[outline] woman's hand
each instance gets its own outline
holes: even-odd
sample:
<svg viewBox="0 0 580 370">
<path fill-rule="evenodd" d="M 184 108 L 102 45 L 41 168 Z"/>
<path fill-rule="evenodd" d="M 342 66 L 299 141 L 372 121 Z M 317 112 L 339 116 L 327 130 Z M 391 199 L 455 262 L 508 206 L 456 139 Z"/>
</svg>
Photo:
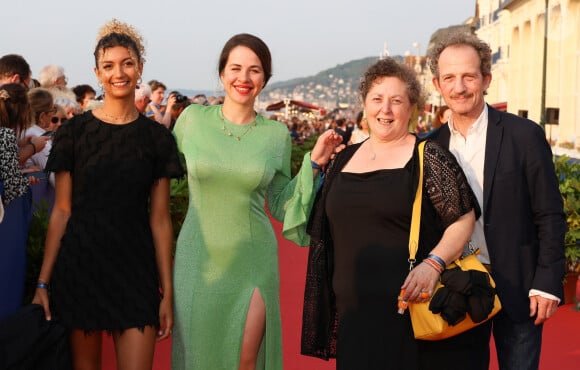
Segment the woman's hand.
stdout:
<svg viewBox="0 0 580 370">
<path fill-rule="evenodd" d="M 327 130 L 319 136 L 313 149 L 311 153 L 311 160 L 321 166 L 325 166 L 330 160 L 332 155 L 335 153 L 335 149 L 341 144 L 342 140 L 342 136 L 341 136 L 333 130 Z"/>
<path fill-rule="evenodd" d="M 433 295 L 436 284 L 440 278 L 440 274 L 432 267 L 425 263 L 421 263 L 410 271 L 402 287 L 400 288 L 405 289 L 405 293 L 403 299 L 410 302 L 420 303 L 429 301 Z"/>
<path fill-rule="evenodd" d="M 33 145 L 35 149 L 35 153 L 37 153 L 43 150 L 50 138 L 49 136 L 30 136 L 27 142 Z"/>
<path fill-rule="evenodd" d="M 333 153 L 331 154 L 330 159 L 331 160 L 333 160 L 336 156 L 339 153 L 346 148 L 346 146 L 345 144 L 341 144 L 337 146 L 336 146 Z"/>
<path fill-rule="evenodd" d="M 174 326 L 173 307 L 173 299 L 167 296 L 164 296 L 160 304 L 159 314 L 160 324 L 160 328 L 157 334 L 157 341 L 163 340 L 169 337 L 172 332 L 173 324 Z"/>
<path fill-rule="evenodd" d="M 49 301 L 47 289 L 43 288 L 37 288 L 34 296 L 32 302 L 32 304 L 38 304 L 42 306 L 44 310 L 46 320 L 49 321 L 51 320 L 51 314 L 49 306 Z"/>
</svg>

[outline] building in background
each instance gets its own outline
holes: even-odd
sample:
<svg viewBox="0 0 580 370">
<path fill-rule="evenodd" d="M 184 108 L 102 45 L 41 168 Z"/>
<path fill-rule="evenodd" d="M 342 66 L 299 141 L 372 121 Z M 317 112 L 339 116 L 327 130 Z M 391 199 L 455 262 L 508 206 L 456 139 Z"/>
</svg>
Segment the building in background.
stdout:
<svg viewBox="0 0 580 370">
<path fill-rule="evenodd" d="M 550 141 L 556 154 L 566 154 L 580 159 L 580 0 L 476 0 L 476 22 L 475 31 L 478 36 L 489 43 L 493 52 L 492 81 L 486 100 L 493 105 L 545 125 L 546 136 Z M 546 58 L 544 58 L 544 40 L 547 40 Z M 542 116 L 542 107 L 545 107 L 545 117 Z"/>
</svg>

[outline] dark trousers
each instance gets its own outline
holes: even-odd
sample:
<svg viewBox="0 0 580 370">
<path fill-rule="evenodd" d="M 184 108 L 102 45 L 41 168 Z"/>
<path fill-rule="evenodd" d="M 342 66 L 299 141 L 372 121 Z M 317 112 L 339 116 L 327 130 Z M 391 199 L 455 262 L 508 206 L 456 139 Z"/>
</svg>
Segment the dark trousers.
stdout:
<svg viewBox="0 0 580 370">
<path fill-rule="evenodd" d="M 499 366 L 499 370 L 537 370 L 539 367 L 539 363 L 542 341 L 543 324 L 538 326 L 534 325 L 534 318 L 529 318 L 523 322 L 517 323 L 512 321 L 510 317 L 502 310 L 493 319 L 493 332 Z"/>
<path fill-rule="evenodd" d="M 31 192 L 29 191 L 22 196 L 12 200 L 8 205 L 4 205 L 5 212 L 3 221 L 0 224 L 0 318 L 1 320 L 17 312 L 22 305 L 25 285 L 26 271 L 26 253 L 28 233 L 32 213 L 31 198 Z"/>
</svg>

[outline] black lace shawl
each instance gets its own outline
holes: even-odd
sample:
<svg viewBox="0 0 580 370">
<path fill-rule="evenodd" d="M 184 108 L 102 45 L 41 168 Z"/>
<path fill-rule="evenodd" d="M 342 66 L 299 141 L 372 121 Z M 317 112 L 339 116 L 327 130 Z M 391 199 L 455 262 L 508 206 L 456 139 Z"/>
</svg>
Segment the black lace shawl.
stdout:
<svg viewBox="0 0 580 370">
<path fill-rule="evenodd" d="M 316 197 L 307 230 L 311 238 L 308 261 L 304 300 L 301 354 L 327 359 L 336 357 L 336 335 L 338 323 L 334 294 L 332 290 L 333 260 L 333 244 L 325 211 L 326 197 L 335 177 L 352 157 L 361 144 L 355 144 L 344 149 L 328 167 L 323 185 Z M 446 228 L 472 209 L 476 209 L 476 218 L 480 215 L 479 206 L 461 168 L 452 153 L 433 142 L 428 141 L 425 146 L 424 157 L 424 183 L 420 235 L 420 245 L 416 260 L 421 261 L 438 242 Z M 410 166 L 416 185 L 418 181 L 418 154 L 417 141 Z"/>
</svg>

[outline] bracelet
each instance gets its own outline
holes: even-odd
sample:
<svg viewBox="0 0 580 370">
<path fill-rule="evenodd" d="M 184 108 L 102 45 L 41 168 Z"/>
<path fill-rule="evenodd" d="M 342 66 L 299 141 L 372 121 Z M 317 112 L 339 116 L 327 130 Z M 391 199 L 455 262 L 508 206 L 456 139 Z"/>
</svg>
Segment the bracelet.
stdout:
<svg viewBox="0 0 580 370">
<path fill-rule="evenodd" d="M 32 146 L 33 148 L 33 155 L 37 153 L 36 147 L 30 140 L 27 144 Z"/>
<path fill-rule="evenodd" d="M 446 264 L 444 260 L 441 258 L 433 254 L 430 254 L 426 257 L 432 259 L 436 262 L 441 265 L 442 269 L 444 269 L 446 268 Z"/>
<path fill-rule="evenodd" d="M 38 290 L 39 289 L 48 289 L 48 284 L 41 281 L 38 281 L 36 286 Z"/>
<path fill-rule="evenodd" d="M 322 170 L 322 166 L 312 160 L 310 160 L 312 169 L 321 170 Z"/>
<path fill-rule="evenodd" d="M 424 262 L 429 266 L 435 270 L 440 274 L 442 274 L 444 270 L 441 267 L 437 262 L 430 258 L 426 258 L 422 261 Z"/>
</svg>

